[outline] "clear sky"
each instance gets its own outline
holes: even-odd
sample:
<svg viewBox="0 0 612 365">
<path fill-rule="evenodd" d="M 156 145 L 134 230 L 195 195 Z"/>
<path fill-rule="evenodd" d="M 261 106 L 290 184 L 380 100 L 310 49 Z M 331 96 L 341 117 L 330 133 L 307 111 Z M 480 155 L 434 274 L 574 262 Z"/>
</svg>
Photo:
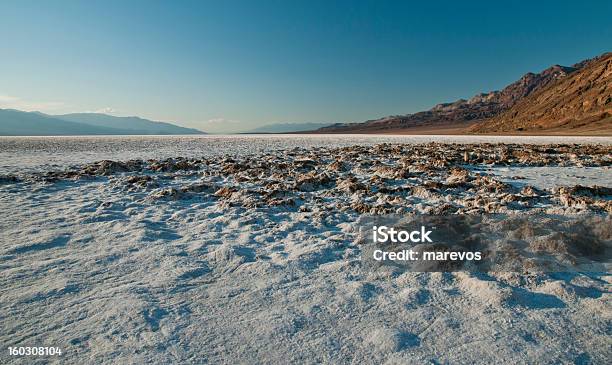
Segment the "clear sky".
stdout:
<svg viewBox="0 0 612 365">
<path fill-rule="evenodd" d="M 135 115 L 215 132 L 232 132 L 276 122 L 343 122 L 358 121 L 428 109 L 435 104 L 501 88 L 528 71 L 537 72 L 553 64 L 569 65 L 612 49 L 612 1 L 420 1 L 264 1 L 33 1 L 11 0 L 0 3 L 0 107 L 56 113 L 101 111 L 116 115 Z"/>
</svg>

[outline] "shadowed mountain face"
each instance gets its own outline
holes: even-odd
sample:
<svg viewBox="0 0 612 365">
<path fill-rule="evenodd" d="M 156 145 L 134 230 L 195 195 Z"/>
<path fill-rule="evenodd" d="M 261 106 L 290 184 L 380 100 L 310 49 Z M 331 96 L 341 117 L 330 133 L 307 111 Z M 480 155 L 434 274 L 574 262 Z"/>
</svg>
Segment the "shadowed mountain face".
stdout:
<svg viewBox="0 0 612 365">
<path fill-rule="evenodd" d="M 592 65 L 610 57 L 605 55 L 595 59 L 583 61 L 571 67 L 555 65 L 539 73 L 527 73 L 517 81 L 509 85 L 500 91 L 478 94 L 467 100 L 461 99 L 451 103 L 438 104 L 429 110 L 412 114 L 387 117 L 362 123 L 338 124 L 319 129 L 319 133 L 375 133 L 408 132 L 421 130 L 453 130 L 453 132 L 492 132 L 513 130 L 514 128 L 498 129 L 501 125 L 505 125 L 511 116 L 505 112 L 511 109 L 515 111 L 527 106 L 522 101 L 527 99 L 532 100 L 529 104 L 532 108 L 537 108 L 536 104 L 544 102 L 544 100 L 533 100 L 532 95 L 540 94 L 552 87 L 563 88 L 556 86 L 563 80 L 568 80 L 571 75 L 580 74 L 585 75 L 596 71 Z M 503 122 L 497 122 L 489 127 L 479 127 L 489 125 L 492 119 L 503 114 L 505 118 Z M 582 96 L 587 103 L 586 97 L 595 97 L 595 91 Z M 599 81 L 609 86 L 610 82 L 603 79 Z M 591 78 L 583 76 L 583 81 Z"/>
<path fill-rule="evenodd" d="M 136 117 L 116 117 L 103 114 L 95 114 L 83 113 L 54 116 L 36 112 L 26 112 L 9 109 L 0 109 L 0 135 L 48 136 L 67 135 L 118 135 L 193 134 L 203 134 L 203 132 L 194 129 L 180 127 L 169 123 L 156 122 Z"/>
<path fill-rule="evenodd" d="M 544 131 L 563 131 L 581 133 L 589 132 L 596 133 L 612 130 L 612 53 L 607 53 L 599 57 L 576 65 L 578 69 L 566 77 L 561 78 L 547 87 L 538 90 L 521 99 L 510 108 L 491 119 L 470 128 L 471 132 L 480 133 L 487 132 Z"/>
</svg>

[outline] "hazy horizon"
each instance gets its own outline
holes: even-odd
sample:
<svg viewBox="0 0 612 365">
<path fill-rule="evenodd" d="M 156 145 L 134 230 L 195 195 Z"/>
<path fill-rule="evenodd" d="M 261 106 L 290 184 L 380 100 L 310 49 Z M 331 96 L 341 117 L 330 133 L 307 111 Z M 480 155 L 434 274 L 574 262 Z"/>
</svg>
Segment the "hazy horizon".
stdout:
<svg viewBox="0 0 612 365">
<path fill-rule="evenodd" d="M 0 89 L 0 107 L 51 114 L 96 112 L 119 116 L 135 116 L 215 133 L 241 132 L 276 123 L 315 123 L 358 122 L 390 115 L 405 114 L 427 109 L 440 102 L 447 102 L 502 88 L 527 72 L 538 72 L 554 64 L 570 65 L 610 50 L 612 27 L 605 14 L 612 13 L 612 2 L 589 2 L 576 9 L 574 3 L 545 1 L 530 5 L 529 12 L 521 2 L 506 4 L 441 2 L 434 4 L 384 3 L 370 1 L 346 2 L 185 2 L 178 4 L 145 1 L 82 3 L 67 0 L 52 3 L 14 2 L 4 4 L 0 31 L 7 35 L 2 46 L 8 56 L 0 58 L 0 67 L 3 83 Z"/>
</svg>

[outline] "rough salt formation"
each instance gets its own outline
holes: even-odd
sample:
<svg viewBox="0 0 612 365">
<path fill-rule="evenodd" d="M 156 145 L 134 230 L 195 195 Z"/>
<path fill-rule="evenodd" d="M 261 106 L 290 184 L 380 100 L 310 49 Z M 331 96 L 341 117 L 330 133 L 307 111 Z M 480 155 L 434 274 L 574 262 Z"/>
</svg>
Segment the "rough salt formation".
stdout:
<svg viewBox="0 0 612 365">
<path fill-rule="evenodd" d="M 275 153 L 237 158 L 193 159 L 178 158 L 162 160 L 102 161 L 84 166 L 80 169 L 29 176 L 23 179 L 54 182 L 64 179 L 93 179 L 103 175 L 109 177 L 111 186 L 121 189 L 147 191 L 150 199 L 198 199 L 217 198 L 220 204 L 239 205 L 247 208 L 280 206 L 305 212 L 343 211 L 350 210 L 364 214 L 414 213 L 443 214 L 508 213 L 527 209 L 553 213 L 574 213 L 582 211 L 612 212 L 611 188 L 579 185 L 571 187 L 555 186 L 542 190 L 532 186 L 516 187 L 494 176 L 472 169 L 481 166 L 552 166 L 609 167 L 612 163 L 612 147 L 595 145 L 522 145 L 500 144 L 456 145 L 431 143 L 423 145 L 400 145 L 382 144 L 371 147 L 318 148 L 307 150 L 296 149 Z M 11 175 L 0 178 L 0 182 L 9 183 L 18 181 L 18 177 Z"/>
</svg>

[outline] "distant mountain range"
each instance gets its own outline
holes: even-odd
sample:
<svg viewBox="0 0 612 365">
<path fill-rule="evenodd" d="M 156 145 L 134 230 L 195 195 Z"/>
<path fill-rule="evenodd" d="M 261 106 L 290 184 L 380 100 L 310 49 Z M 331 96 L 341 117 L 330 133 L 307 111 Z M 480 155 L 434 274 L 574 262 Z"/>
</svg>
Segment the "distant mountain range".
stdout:
<svg viewBox="0 0 612 365">
<path fill-rule="evenodd" d="M 196 129 L 180 127 L 170 123 L 153 121 L 137 117 L 119 117 L 96 113 L 80 113 L 60 115 L 49 115 L 38 112 L 27 112 L 10 109 L 0 109 L 0 135 L 29 135 L 33 136 L 54 135 L 159 135 L 182 134 L 206 134 Z"/>
<path fill-rule="evenodd" d="M 328 126 L 334 123 L 278 123 L 276 124 L 272 124 L 266 125 L 244 132 L 245 134 L 270 133 L 286 133 L 308 131 L 314 130 Z"/>
<path fill-rule="evenodd" d="M 451 103 L 438 104 L 429 110 L 406 115 L 390 116 L 361 123 L 339 123 L 318 129 L 316 133 L 419 133 L 428 134 L 449 132 L 454 134 L 469 133 L 548 133 L 586 134 L 612 133 L 612 53 L 607 53 L 593 59 L 583 61 L 570 67 L 555 65 L 537 74 L 530 72 L 500 91 L 478 94 L 468 100 L 461 99 Z"/>
</svg>

